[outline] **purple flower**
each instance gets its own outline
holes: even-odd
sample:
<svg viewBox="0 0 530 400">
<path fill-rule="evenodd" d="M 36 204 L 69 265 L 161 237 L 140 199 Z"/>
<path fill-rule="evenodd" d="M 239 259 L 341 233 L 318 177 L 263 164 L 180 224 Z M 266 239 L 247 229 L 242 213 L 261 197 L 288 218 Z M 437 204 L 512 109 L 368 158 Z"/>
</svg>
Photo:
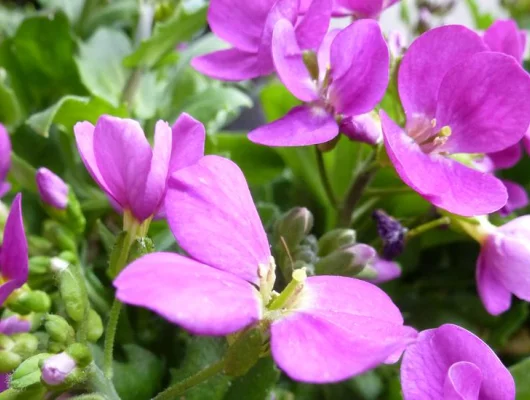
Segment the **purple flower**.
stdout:
<svg viewBox="0 0 530 400">
<path fill-rule="evenodd" d="M 457 161 L 455 154 L 489 153 L 502 150 L 516 143 L 522 138 L 530 123 L 530 78 L 513 57 L 488 51 L 480 36 L 463 26 L 444 26 L 427 32 L 418 38 L 410 47 L 403 59 L 398 76 L 398 90 L 407 118 L 405 130 L 396 125 L 385 113 L 381 112 L 385 145 L 388 154 L 397 172 L 404 182 L 433 204 L 452 213 L 467 216 L 487 214 L 498 210 L 507 203 L 507 192 L 502 182 L 490 174 L 475 170 Z"/>
<path fill-rule="evenodd" d="M 516 22 L 512 20 L 497 20 L 486 30 L 483 36 L 483 39 L 485 43 L 491 51 L 499 52 L 513 56 L 522 65 L 527 40 L 525 31 L 519 29 Z"/>
<path fill-rule="evenodd" d="M 524 216 L 515 219 L 498 228 L 491 226 L 482 243 L 481 251 L 477 263 L 477 284 L 480 297 L 487 311 L 494 315 L 499 315 L 510 308 L 512 294 L 525 301 L 530 301 L 530 278 L 528 271 L 530 256 L 530 216 Z"/>
<path fill-rule="evenodd" d="M 69 355 L 64 352 L 52 356 L 46 359 L 43 364 L 41 371 L 42 373 L 42 379 L 47 385 L 54 386 L 62 384 L 70 373 L 77 367 L 76 361 Z"/>
<path fill-rule="evenodd" d="M 10 168 L 11 164 L 11 144 L 8 132 L 2 124 L 0 124 L 0 198 L 10 190 L 10 184 L 6 182 L 6 178 Z"/>
<path fill-rule="evenodd" d="M 64 209 L 67 207 L 68 199 L 68 187 L 62 179 L 47 168 L 40 168 L 37 170 L 36 177 L 37 187 L 41 198 L 43 202 L 57 209 Z"/>
<path fill-rule="evenodd" d="M 375 284 L 380 284 L 399 278 L 401 275 L 401 269 L 398 263 L 393 261 L 386 260 L 377 256 L 369 265 L 365 268 L 370 275 L 374 275 L 374 277 L 368 277 L 364 279 Z"/>
<path fill-rule="evenodd" d="M 450 324 L 445 324 L 438 328 L 422 331 L 419 335 L 416 342 L 408 347 L 404 354 L 401 367 L 401 382 L 404 400 L 484 400 L 488 399 L 503 400 L 515 400 L 515 386 L 514 381 L 510 373 L 487 344 L 472 333 L 458 326 Z"/>
<path fill-rule="evenodd" d="M 0 251 L 0 307 L 12 292 L 20 287 L 27 281 L 28 275 L 28 248 L 23 223 L 21 207 L 21 195 L 18 193 L 13 202 L 6 223 L 3 238 L 3 242 Z"/>
<path fill-rule="evenodd" d="M 205 156 L 197 164 L 181 170 L 171 177 L 166 204 L 169 225 L 179 244 L 191 258 L 171 253 L 152 253 L 133 262 L 116 278 L 117 297 L 122 302 L 151 309 L 170 321 L 195 334 L 204 335 L 226 335 L 234 333 L 261 321 L 270 327 L 270 345 L 274 360 L 292 379 L 309 382 L 334 382 L 368 370 L 383 362 L 396 361 L 403 349 L 417 333 L 411 328 L 405 327 L 400 312 L 385 293 L 372 284 L 355 279 L 333 276 L 304 277 L 303 270 L 296 270 L 290 285 L 296 285 L 292 292 L 285 292 L 283 297 L 274 292 L 275 268 L 268 240 L 241 170 L 231 161 L 215 156 Z"/>
<path fill-rule="evenodd" d="M 294 108 L 284 117 L 267 125 L 260 127 L 249 133 L 249 139 L 256 143 L 271 146 L 303 146 L 324 143 L 336 137 L 339 133 L 339 121 L 360 116 L 371 111 L 384 95 L 389 81 L 389 54 L 387 46 L 377 22 L 370 20 L 362 20 L 355 22 L 341 31 L 332 31 L 327 34 L 318 51 L 318 73 L 311 74 L 304 63 L 303 55 L 295 35 L 295 29 L 291 23 L 284 19 L 276 24 L 273 36 L 273 58 L 276 69 L 281 80 L 292 93 L 306 104 Z"/>
<path fill-rule="evenodd" d="M 299 0 L 256 0 L 250 1 L 228 0 L 211 0 L 208 12 L 208 23 L 215 34 L 232 45 L 230 49 L 218 51 L 194 58 L 191 64 L 195 69 L 204 74 L 217 79 L 235 81 L 254 78 L 272 73 L 274 69 L 271 53 L 271 47 L 273 31 L 278 20 L 285 19 L 295 26 L 295 36 L 302 49 L 313 49 L 317 48 L 328 29 L 331 13 L 331 0 L 313 0 L 305 15 L 299 18 Z"/>
<path fill-rule="evenodd" d="M 0 393 L 1 393 L 9 388 L 9 374 L 0 374 Z"/>
<path fill-rule="evenodd" d="M 501 216 L 505 217 L 515 211 L 526 207 L 529 203 L 529 198 L 527 192 L 524 187 L 523 187 L 517 183 L 507 180 L 502 180 L 502 181 L 506 188 L 508 193 L 508 200 L 506 204 L 499 212 Z"/>
<path fill-rule="evenodd" d="M 374 112 L 363 114 L 353 117 L 344 118 L 340 124 L 340 131 L 351 139 L 357 141 L 373 145 L 379 144 L 383 139 L 381 124 L 378 114 Z"/>
<path fill-rule="evenodd" d="M 7 335 L 13 335 L 18 333 L 22 333 L 29 332 L 31 328 L 31 323 L 29 320 L 16 315 L 13 315 L 0 320 L 0 334 Z"/>
<path fill-rule="evenodd" d="M 398 2 L 400 0 L 333 0 L 333 14 L 336 16 L 346 16 L 351 15 L 357 18 L 378 18 L 382 11 Z M 314 0 L 301 0 L 301 12 L 304 12 Z"/>
<path fill-rule="evenodd" d="M 101 116 L 95 127 L 87 121 L 76 124 L 74 128 L 78 150 L 87 169 L 93 178 L 109 197 L 112 203 L 122 210 L 130 212 L 140 222 L 152 217 L 160 211 L 166 191 L 167 179 L 172 172 L 196 162 L 204 154 L 205 132 L 202 124 L 187 114 L 182 114 L 171 129 L 166 122 L 158 121 L 155 127 L 154 148 L 151 147 L 140 126 L 136 121 L 108 116 Z"/>
</svg>

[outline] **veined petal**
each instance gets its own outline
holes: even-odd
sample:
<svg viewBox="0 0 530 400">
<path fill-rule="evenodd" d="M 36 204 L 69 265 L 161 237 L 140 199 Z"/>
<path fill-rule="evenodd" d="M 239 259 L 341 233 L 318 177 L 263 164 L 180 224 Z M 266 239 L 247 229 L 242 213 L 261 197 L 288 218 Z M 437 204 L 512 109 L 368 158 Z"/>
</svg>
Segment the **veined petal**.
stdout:
<svg viewBox="0 0 530 400">
<path fill-rule="evenodd" d="M 398 174 L 404 182 L 430 202 L 436 206 L 458 215 L 467 216 L 485 215 L 497 211 L 507 203 L 507 191 L 501 181 L 490 174 L 481 172 L 467 167 L 454 160 L 438 154 L 425 154 L 413 140 L 381 110 L 380 114 L 383 130 L 386 150 Z"/>
<path fill-rule="evenodd" d="M 101 116 L 97 123 L 94 132 L 94 153 L 97 165 L 103 179 L 113 195 L 122 208 L 135 207 L 131 210 L 135 216 L 141 220 L 145 219 L 146 210 L 142 207 L 138 207 L 140 203 L 145 197 L 146 184 L 151 166 L 152 156 L 152 150 L 138 122 L 128 119 L 124 119 L 108 116 Z M 157 210 L 151 210 L 152 213 Z"/>
<path fill-rule="evenodd" d="M 525 32 L 519 29 L 516 22 L 512 20 L 496 20 L 486 31 L 483 37 L 484 41 L 490 50 L 503 53 L 512 56 L 521 64 L 523 60 L 526 42 L 526 36 Z"/>
<path fill-rule="evenodd" d="M 425 115 L 432 119 L 435 115 L 439 88 L 444 77 L 450 69 L 477 52 L 486 51 L 487 48 L 480 36 L 471 30 L 463 26 L 449 25 L 427 31 L 412 43 L 404 56 L 398 72 L 398 90 L 407 118 L 411 118 L 416 114 Z"/>
<path fill-rule="evenodd" d="M 282 118 L 278 120 L 260 127 L 250 132 L 248 137 L 252 142 L 268 146 L 304 146 L 318 144 L 327 142 L 334 138 L 338 135 L 339 131 L 338 125 L 333 117 L 325 110 L 317 106 L 299 106 L 294 108 Z"/>
<path fill-rule="evenodd" d="M 304 63 L 302 52 L 297 42 L 294 29 L 292 25 L 288 20 L 282 19 L 276 25 L 274 29 L 272 50 L 273 58 L 277 73 L 280 79 L 289 90 L 292 93 L 300 100 L 306 102 L 317 100 L 319 97 L 317 90 L 316 83 L 311 77 Z"/>
<path fill-rule="evenodd" d="M 295 380 L 317 383 L 334 382 L 362 373 L 383 363 L 401 353 L 407 344 L 414 339 L 417 331 L 404 326 L 400 312 L 387 295 L 374 285 L 356 279 L 332 276 L 320 276 L 307 279 L 294 309 L 290 310 L 286 316 L 275 321 L 271 327 L 271 348 L 273 357 L 280 368 Z"/>
<path fill-rule="evenodd" d="M 332 44 L 330 53 L 332 82 L 330 86 L 330 101 L 334 105 L 336 112 L 350 116 L 358 115 L 371 111 L 384 96 L 389 80 L 389 54 L 387 45 L 377 22 L 370 20 L 360 20 L 353 23 L 337 34 Z"/>
<path fill-rule="evenodd" d="M 501 53 L 483 52 L 474 55 L 447 72 L 440 86 L 436 116 L 437 127 L 449 126 L 452 132 L 446 143 L 439 150 L 451 153 L 489 153 L 502 150 L 521 141 L 530 123 L 530 76 L 521 67 L 514 58 Z"/>
<path fill-rule="evenodd" d="M 197 163 L 174 173 L 171 178 L 165 204 L 169 225 L 179 244 L 193 258 L 220 270 L 226 271 L 254 283 L 258 282 L 258 264 L 269 265 L 271 255 L 268 240 L 256 209 L 244 176 L 238 166 L 231 161 L 217 156 L 205 156 Z"/>
<path fill-rule="evenodd" d="M 10 168 L 11 164 L 11 143 L 9 135 L 7 131 L 4 126 L 0 123 L 0 182 L 3 182 L 5 180 Z"/>
<path fill-rule="evenodd" d="M 307 10 L 300 21 L 296 26 L 296 35 L 297 41 L 302 49 L 306 49 L 317 50 L 328 30 L 331 18 L 333 0 L 313 0 L 307 9 Z"/>
<path fill-rule="evenodd" d="M 236 48 L 217 51 L 193 58 L 191 62 L 192 67 L 203 74 L 215 79 L 230 81 L 237 81 L 251 79 L 271 73 L 275 70 L 271 59 L 259 59 L 257 53 L 249 52 L 245 52 Z"/>
<path fill-rule="evenodd" d="M 482 381 L 482 374 L 479 368 L 474 364 L 466 361 L 462 361 L 454 364 L 449 368 L 444 385 L 444 400 L 478 400 Z"/>
<path fill-rule="evenodd" d="M 238 331 L 258 321 L 261 317 L 262 305 L 258 291 L 248 282 L 232 274 L 213 268 L 177 254 L 169 253 L 151 253 L 133 262 L 115 279 L 114 285 L 117 289 L 116 297 L 124 303 L 147 308 L 157 313 L 169 321 L 179 325 L 192 333 L 202 335 L 227 335 Z"/>
</svg>

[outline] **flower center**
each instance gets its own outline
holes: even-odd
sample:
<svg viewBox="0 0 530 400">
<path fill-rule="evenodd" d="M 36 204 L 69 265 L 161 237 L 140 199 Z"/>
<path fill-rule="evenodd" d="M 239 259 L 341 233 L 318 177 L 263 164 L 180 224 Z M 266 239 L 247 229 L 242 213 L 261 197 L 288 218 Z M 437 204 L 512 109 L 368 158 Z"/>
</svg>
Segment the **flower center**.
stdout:
<svg viewBox="0 0 530 400">
<path fill-rule="evenodd" d="M 422 115 L 420 116 L 414 116 L 411 120 L 407 122 L 406 130 L 409 136 L 417 143 L 424 153 L 429 154 L 434 152 L 438 152 L 439 148 L 444 145 L 452 134 L 451 128 L 449 126 L 437 127 L 437 123 L 436 119 L 429 120 L 429 119 Z"/>
</svg>

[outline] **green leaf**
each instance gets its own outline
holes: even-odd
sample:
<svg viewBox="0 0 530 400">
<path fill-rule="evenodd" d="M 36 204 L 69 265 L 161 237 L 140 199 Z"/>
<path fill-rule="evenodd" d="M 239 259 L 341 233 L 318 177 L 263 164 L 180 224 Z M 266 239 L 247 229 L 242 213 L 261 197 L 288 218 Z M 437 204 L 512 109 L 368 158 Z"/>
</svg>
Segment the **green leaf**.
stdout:
<svg viewBox="0 0 530 400">
<path fill-rule="evenodd" d="M 530 357 L 529 357 L 511 367 L 510 370 L 511 373 L 514 378 L 516 386 L 516 400 L 528 400 L 530 397 Z"/>
<path fill-rule="evenodd" d="M 207 337 L 189 337 L 185 357 L 181 364 L 180 369 L 172 371 L 172 376 L 171 383 L 175 383 L 183 380 L 191 376 L 212 364 L 220 360 L 224 355 L 226 351 L 226 340 L 223 338 Z M 186 392 L 186 400 L 201 400 L 205 399 L 212 400 L 221 400 L 229 389 L 230 383 L 229 378 L 224 375 L 220 374 L 196 386 Z"/>
<path fill-rule="evenodd" d="M 11 377 L 10 387 L 16 390 L 21 390 L 40 382 L 41 372 L 39 367 L 39 363 L 49 357 L 50 357 L 50 354 L 43 353 L 38 355 L 33 356 L 24 361 L 15 371 Z"/>
<path fill-rule="evenodd" d="M 94 6 L 89 8 L 88 12 L 85 12 L 86 18 L 80 18 L 77 25 L 77 30 L 84 39 L 89 36 L 101 26 L 111 27 L 119 29 L 130 30 L 136 26 L 138 15 L 138 0 L 113 0 L 111 1 L 101 1 L 93 2 Z"/>
<path fill-rule="evenodd" d="M 491 14 L 482 12 L 477 1 L 475 0 L 466 0 L 466 2 L 473 18 L 476 28 L 480 30 L 484 30 L 488 28 L 495 21 L 495 17 Z"/>
<path fill-rule="evenodd" d="M 252 185 L 261 185 L 266 184 L 281 175 L 285 167 L 283 160 L 273 149 L 268 147 L 257 145 L 248 140 L 246 134 L 239 132 L 223 132 L 211 136 L 213 144 L 207 143 L 207 153 L 213 153 L 220 154 L 229 158 L 237 164 L 242 169 L 248 182 Z"/>
<path fill-rule="evenodd" d="M 79 17 L 83 8 L 85 1 L 89 0 L 40 0 L 40 2 L 44 8 L 52 10 L 61 10 L 69 17 L 70 21 L 75 22 Z"/>
<path fill-rule="evenodd" d="M 281 372 L 275 367 L 274 363 L 270 357 L 260 359 L 256 365 L 245 375 L 236 379 L 232 382 L 229 390 L 223 400 L 237 400 L 241 399 L 250 400 L 265 400 L 269 398 L 270 393 L 278 380 Z"/>
<path fill-rule="evenodd" d="M 124 59 L 124 65 L 128 67 L 134 67 L 141 66 L 150 68 L 157 64 L 165 55 L 175 50 L 177 44 L 189 41 L 199 30 L 205 26 L 206 20 L 206 7 L 202 6 L 197 10 L 189 11 L 180 5 L 168 20 L 157 24 L 153 33 L 150 38 L 142 42 L 138 49 Z"/>
<path fill-rule="evenodd" d="M 22 117 L 22 111 L 17 97 L 13 89 L 9 87 L 6 81 L 3 78 L 0 84 L 0 121 L 6 125 L 14 125 L 18 123 Z"/>
<path fill-rule="evenodd" d="M 36 170 L 31 165 L 21 158 L 16 155 L 17 154 L 12 153 L 11 158 L 11 167 L 9 173 L 10 181 L 15 182 L 19 186 L 24 189 L 37 194 L 37 188 L 35 178 Z"/>
<path fill-rule="evenodd" d="M 104 101 L 96 97 L 65 96 L 56 103 L 47 109 L 31 116 L 26 122 L 30 126 L 39 134 L 47 137 L 52 123 L 55 123 L 62 126 L 68 131 L 79 121 L 88 121 L 94 124 L 102 114 L 111 114 L 115 116 L 126 117 L 128 113 L 124 107 L 116 108 Z"/>
<path fill-rule="evenodd" d="M 97 30 L 90 38 L 87 42 L 80 44 L 80 55 L 76 59 L 82 81 L 92 94 L 105 100 L 115 107 L 119 107 L 122 92 L 129 75 L 128 71 L 122 64 L 123 57 L 129 53 L 132 49 L 129 39 L 123 32 L 104 27 Z"/>
</svg>

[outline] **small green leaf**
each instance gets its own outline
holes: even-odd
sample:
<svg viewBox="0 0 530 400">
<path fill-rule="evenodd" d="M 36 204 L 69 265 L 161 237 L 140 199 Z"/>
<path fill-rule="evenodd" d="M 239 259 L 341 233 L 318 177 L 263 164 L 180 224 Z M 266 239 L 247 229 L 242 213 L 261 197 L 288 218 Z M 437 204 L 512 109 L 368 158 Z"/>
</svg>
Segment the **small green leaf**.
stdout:
<svg viewBox="0 0 530 400">
<path fill-rule="evenodd" d="M 15 371 L 11 377 L 10 387 L 16 390 L 21 390 L 40 382 L 41 373 L 39 365 L 40 362 L 51 356 L 51 354 L 42 353 L 29 358 L 23 362 Z"/>
<path fill-rule="evenodd" d="M 510 370 L 511 373 L 514 378 L 516 386 L 516 400 L 526 400 L 530 398 L 530 357 L 529 357 L 511 367 Z"/>
<path fill-rule="evenodd" d="M 150 68 L 157 64 L 165 55 L 175 50 L 177 44 L 189 41 L 199 30 L 205 26 L 206 18 L 206 7 L 202 7 L 197 10 L 191 11 L 187 11 L 184 7 L 180 6 L 176 8 L 172 17 L 167 20 L 156 25 L 153 35 L 148 39 L 142 42 L 138 49 L 124 59 L 124 65 L 128 67 L 134 67 L 141 66 Z"/>
<path fill-rule="evenodd" d="M 271 392 L 279 378 L 280 372 L 275 366 L 273 360 L 269 357 L 260 359 L 256 365 L 245 375 L 234 380 L 232 383 L 228 392 L 224 398 L 224 400 L 237 400 L 241 399 L 250 400 L 264 400 L 268 399 Z"/>
<path fill-rule="evenodd" d="M 80 44 L 80 55 L 76 59 L 82 81 L 92 94 L 105 100 L 115 107 L 119 106 L 122 92 L 129 75 L 128 71 L 122 64 L 123 57 L 132 51 L 132 47 L 129 39 L 123 32 L 105 27 L 101 27 L 89 39 L 87 42 Z"/>
<path fill-rule="evenodd" d="M 0 83 L 0 121 L 7 125 L 15 125 L 22 117 L 22 111 L 17 97 L 13 89 L 7 85 L 4 79 Z"/>
<path fill-rule="evenodd" d="M 31 165 L 21 158 L 14 153 L 12 153 L 11 158 L 11 168 L 9 172 L 10 179 L 9 180 L 16 183 L 19 186 L 24 189 L 32 192 L 37 193 L 37 188 L 35 178 L 36 170 Z"/>
</svg>

